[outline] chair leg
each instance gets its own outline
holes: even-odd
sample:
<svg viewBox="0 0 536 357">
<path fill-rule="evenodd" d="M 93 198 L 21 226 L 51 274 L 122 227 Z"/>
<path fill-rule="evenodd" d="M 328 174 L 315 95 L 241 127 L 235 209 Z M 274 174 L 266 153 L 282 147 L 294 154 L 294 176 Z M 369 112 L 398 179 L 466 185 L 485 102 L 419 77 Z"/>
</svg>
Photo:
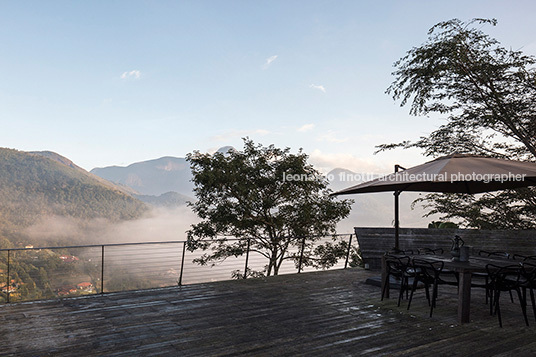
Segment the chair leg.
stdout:
<svg viewBox="0 0 536 357">
<path fill-rule="evenodd" d="M 388 285 L 389 287 L 390 281 L 390 276 L 388 273 L 386 276 L 386 281 L 384 282 L 381 297 L 381 301 L 383 301 Z"/>
<path fill-rule="evenodd" d="M 522 295 L 521 291 L 518 286 L 516 289 L 522 310 L 525 322 L 527 326 L 529 326 L 526 309 L 526 301 L 524 297 Z M 525 293 L 524 295 L 526 295 L 526 290 Z"/>
<path fill-rule="evenodd" d="M 514 303 L 513 295 L 511 290 L 509 290 L 510 298 L 512 303 Z"/>
<path fill-rule="evenodd" d="M 406 295 L 406 301 L 409 297 L 409 277 L 405 277 L 405 285 L 406 289 L 405 287 Z"/>
<path fill-rule="evenodd" d="M 490 292 L 488 286 L 488 276 L 485 276 L 485 294 L 486 292 L 485 301 L 487 305 L 488 303 L 488 298 L 490 294 Z"/>
<path fill-rule="evenodd" d="M 488 292 L 489 296 L 489 309 L 490 315 L 491 317 L 494 313 L 494 311 L 493 311 L 495 304 L 494 306 L 495 290 L 490 288 Z"/>
<path fill-rule="evenodd" d="M 432 296 L 432 301 L 430 311 L 430 317 L 432 317 L 434 307 L 436 306 L 436 302 L 438 291 L 438 286 L 437 281 L 434 281 Z"/>
<path fill-rule="evenodd" d="M 407 310 L 411 309 L 410 308 L 410 306 L 412 301 L 413 295 L 417 287 L 418 283 L 418 279 L 415 275 L 413 282 L 410 295 L 408 301 L 408 303 Z"/>
<path fill-rule="evenodd" d="M 400 281 L 400 289 L 399 293 L 397 306 L 400 307 L 401 300 L 404 292 L 405 286 L 406 281 L 404 277 L 402 277 Z"/>
<path fill-rule="evenodd" d="M 426 281 L 425 284 L 425 289 L 427 301 L 429 306 L 431 305 L 431 302 L 429 290 L 429 285 Z"/>
<path fill-rule="evenodd" d="M 495 312 L 497 315 L 498 317 L 499 325 L 502 329 L 502 320 L 501 316 L 499 300 L 500 296 L 500 290 L 497 290 L 495 293 L 496 297 L 495 304 Z"/>
<path fill-rule="evenodd" d="M 534 294 L 534 292 L 531 286 L 530 291 L 531 300 L 534 316 L 536 321 L 536 304 Z"/>
</svg>

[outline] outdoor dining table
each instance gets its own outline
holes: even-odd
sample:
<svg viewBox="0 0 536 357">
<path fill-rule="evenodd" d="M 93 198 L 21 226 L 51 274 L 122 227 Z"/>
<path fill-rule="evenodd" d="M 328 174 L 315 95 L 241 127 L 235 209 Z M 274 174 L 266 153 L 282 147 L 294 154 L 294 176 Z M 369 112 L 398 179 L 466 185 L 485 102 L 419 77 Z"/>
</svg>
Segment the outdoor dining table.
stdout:
<svg viewBox="0 0 536 357">
<path fill-rule="evenodd" d="M 451 257 L 436 255 L 411 255 L 391 254 L 398 257 L 408 256 L 412 259 L 414 257 L 432 262 L 440 261 L 444 263 L 444 269 L 459 273 L 458 298 L 458 310 L 457 315 L 459 323 L 466 323 L 470 322 L 471 283 L 473 273 L 486 273 L 486 264 L 492 264 L 500 266 L 512 265 L 512 261 L 503 259 L 474 256 L 469 258 L 468 262 L 453 261 Z M 382 256 L 382 292 L 386 283 L 387 272 L 386 257 Z M 386 288 L 386 296 L 389 297 L 389 285 Z"/>
</svg>

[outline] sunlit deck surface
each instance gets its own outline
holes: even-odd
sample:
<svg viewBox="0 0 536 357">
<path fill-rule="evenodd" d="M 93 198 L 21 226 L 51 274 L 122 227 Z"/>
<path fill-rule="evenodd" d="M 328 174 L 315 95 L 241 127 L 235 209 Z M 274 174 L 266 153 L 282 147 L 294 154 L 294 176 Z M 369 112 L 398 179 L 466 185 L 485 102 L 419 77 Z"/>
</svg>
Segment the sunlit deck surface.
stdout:
<svg viewBox="0 0 536 357">
<path fill-rule="evenodd" d="M 437 307 L 432 318 L 428 318 L 428 308 L 423 290 L 416 293 L 410 312 L 406 311 L 406 300 L 398 309 L 395 297 L 380 302 L 380 288 L 364 284 L 367 277 L 378 273 L 359 269 L 350 269 L 280 276 L 263 279 L 220 282 L 161 289 L 116 293 L 91 297 L 6 305 L 0 306 L 0 355 L 55 356 L 71 356 L 75 355 L 144 356 L 162 355 L 181 356 L 263 355 L 267 356 L 300 355 L 336 356 L 367 355 L 413 356 L 418 355 L 478 356 L 507 355 L 523 356 L 536 354 L 536 323 L 529 304 L 529 327 L 525 327 L 519 305 L 510 303 L 508 294 L 501 299 L 503 311 L 503 329 L 498 327 L 496 316 L 489 316 L 483 293 L 473 289 L 472 323 L 460 325 L 456 322 L 456 288 L 441 286 Z"/>
</svg>

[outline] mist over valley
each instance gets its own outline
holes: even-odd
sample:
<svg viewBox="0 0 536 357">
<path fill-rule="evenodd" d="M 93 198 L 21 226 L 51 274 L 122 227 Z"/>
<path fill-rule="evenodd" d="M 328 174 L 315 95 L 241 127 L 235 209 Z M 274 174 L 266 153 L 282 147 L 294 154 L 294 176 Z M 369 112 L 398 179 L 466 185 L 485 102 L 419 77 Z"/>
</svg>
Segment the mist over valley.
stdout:
<svg viewBox="0 0 536 357">
<path fill-rule="evenodd" d="M 169 156 L 135 163 L 124 167 L 116 166 L 97 168 L 87 172 L 65 157 L 49 151 L 35 152 L 25 152 L 9 149 L 0 149 L 0 192 L 4 198 L 0 204 L 0 236 L 3 240 L 3 246 L 97 244 L 128 242 L 184 240 L 186 230 L 199 220 L 186 203 L 195 200 L 190 168 L 185 158 Z M 339 223 L 338 233 L 353 233 L 353 226 L 392 226 L 393 196 L 390 192 L 348 196 L 355 201 L 350 216 Z M 360 183 L 359 179 L 367 178 L 367 173 L 356 173 L 346 169 L 338 168 L 327 173 L 332 190 L 336 191 Z M 425 226 L 431 219 L 423 219 L 421 209 L 412 210 L 408 208 L 419 194 L 407 193 L 401 196 L 401 207 L 408 207 L 401 210 L 401 221 L 403 226 Z M 232 147 L 223 147 L 218 151 L 225 152 Z"/>
</svg>

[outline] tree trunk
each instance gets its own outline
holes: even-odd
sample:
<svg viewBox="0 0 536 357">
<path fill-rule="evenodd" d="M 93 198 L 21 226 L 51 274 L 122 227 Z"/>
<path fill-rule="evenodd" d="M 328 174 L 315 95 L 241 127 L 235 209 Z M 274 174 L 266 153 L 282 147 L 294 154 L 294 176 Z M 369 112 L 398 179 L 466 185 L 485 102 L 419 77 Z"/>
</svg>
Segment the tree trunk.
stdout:
<svg viewBox="0 0 536 357">
<path fill-rule="evenodd" d="M 272 255 L 270 259 L 270 264 L 273 265 L 274 276 L 278 275 L 279 270 L 279 266 L 277 263 L 277 247 L 274 247 L 272 250 Z"/>
</svg>

